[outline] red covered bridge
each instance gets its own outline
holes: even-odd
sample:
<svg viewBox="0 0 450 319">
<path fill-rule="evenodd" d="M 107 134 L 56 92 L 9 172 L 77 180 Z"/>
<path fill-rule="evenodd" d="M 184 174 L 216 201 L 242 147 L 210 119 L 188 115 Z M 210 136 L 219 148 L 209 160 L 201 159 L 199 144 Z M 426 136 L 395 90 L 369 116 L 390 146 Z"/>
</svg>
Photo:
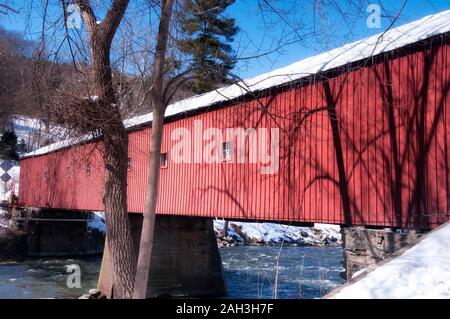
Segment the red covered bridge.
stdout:
<svg viewBox="0 0 450 319">
<path fill-rule="evenodd" d="M 448 220 L 450 213 L 450 115 L 449 96 L 450 74 L 450 11 L 446 11 L 388 31 L 382 37 L 374 36 L 319 55 L 244 82 L 170 105 L 167 110 L 162 150 L 165 164 L 161 169 L 158 214 L 294 222 L 315 222 L 339 224 L 429 229 Z M 27 206 L 77 210 L 102 210 L 103 167 L 101 156 L 101 143 L 93 139 L 76 143 L 64 142 L 41 149 L 21 159 L 20 202 Z M 173 147 L 179 142 L 172 136 L 175 129 L 183 128 L 195 135 L 196 123 L 201 123 L 203 134 L 207 128 L 219 128 L 225 134 L 226 128 L 277 128 L 279 132 L 279 167 L 274 174 L 263 174 L 261 168 L 268 164 L 248 161 L 250 154 L 246 141 L 244 164 L 224 158 L 214 163 L 174 163 Z M 128 209 L 132 213 L 143 212 L 151 127 L 151 114 L 126 121 L 129 137 Z M 239 143 L 235 137 L 222 141 L 222 155 L 236 157 Z M 202 139 L 201 146 L 205 148 L 210 141 Z M 275 140 L 271 134 L 268 145 Z"/>
</svg>

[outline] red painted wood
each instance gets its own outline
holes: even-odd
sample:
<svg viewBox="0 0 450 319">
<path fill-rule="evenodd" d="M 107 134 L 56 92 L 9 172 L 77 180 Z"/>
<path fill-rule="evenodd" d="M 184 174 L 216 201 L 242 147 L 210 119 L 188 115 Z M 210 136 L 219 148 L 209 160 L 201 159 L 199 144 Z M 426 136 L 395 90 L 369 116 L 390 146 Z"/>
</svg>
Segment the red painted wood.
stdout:
<svg viewBox="0 0 450 319">
<path fill-rule="evenodd" d="M 266 220 L 313 222 L 375 226 L 431 228 L 448 220 L 450 212 L 450 151 L 449 62 L 450 56 L 448 36 L 441 36 L 423 48 L 394 57 L 389 53 L 370 66 L 371 60 L 361 62 L 360 68 L 346 68 L 328 80 L 334 96 L 338 96 L 336 106 L 351 208 L 351 221 L 345 221 L 339 185 L 339 177 L 329 117 L 327 110 L 305 115 L 319 107 L 327 106 L 320 76 L 311 77 L 308 83 L 299 84 L 283 91 L 192 116 L 183 116 L 165 125 L 162 151 L 168 153 L 168 167 L 161 169 L 161 182 L 158 213 L 163 214 Z M 89 210 L 103 210 L 102 195 L 103 171 L 99 146 L 92 143 L 21 161 L 20 202 L 28 206 Z M 170 137 L 175 128 L 186 128 L 193 134 L 195 120 L 202 120 L 203 129 L 216 127 L 223 131 L 230 127 L 257 128 L 280 127 L 280 168 L 278 174 L 264 175 L 260 173 L 261 163 L 208 163 L 177 164 L 172 161 L 172 147 L 177 143 Z M 151 129 L 147 128 L 129 133 L 129 153 L 133 163 L 129 171 L 128 208 L 130 212 L 142 212 L 144 208 L 148 153 Z M 91 175 L 86 176 L 85 161 L 91 162 Z"/>
</svg>

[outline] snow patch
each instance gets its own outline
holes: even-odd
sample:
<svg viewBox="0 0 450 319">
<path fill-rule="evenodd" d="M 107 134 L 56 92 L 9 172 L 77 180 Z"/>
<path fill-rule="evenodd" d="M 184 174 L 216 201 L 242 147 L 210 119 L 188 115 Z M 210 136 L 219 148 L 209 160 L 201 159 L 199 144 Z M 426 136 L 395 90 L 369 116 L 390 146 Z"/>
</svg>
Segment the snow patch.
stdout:
<svg viewBox="0 0 450 319">
<path fill-rule="evenodd" d="M 344 299 L 371 299 L 412 298 L 416 299 L 421 298 L 450 298 L 450 223 L 447 224 L 429 234 L 426 238 L 400 256 L 368 273 L 365 277 L 351 285 L 344 288 L 331 298 Z"/>
<path fill-rule="evenodd" d="M 66 148 L 79 143 L 91 140 L 91 136 L 86 135 L 81 137 L 75 138 L 71 138 L 64 140 L 45 146 L 34 151 L 28 153 L 21 157 L 21 159 L 23 159 L 29 157 L 37 156 L 42 155 L 56 151 L 61 149 Z"/>
</svg>

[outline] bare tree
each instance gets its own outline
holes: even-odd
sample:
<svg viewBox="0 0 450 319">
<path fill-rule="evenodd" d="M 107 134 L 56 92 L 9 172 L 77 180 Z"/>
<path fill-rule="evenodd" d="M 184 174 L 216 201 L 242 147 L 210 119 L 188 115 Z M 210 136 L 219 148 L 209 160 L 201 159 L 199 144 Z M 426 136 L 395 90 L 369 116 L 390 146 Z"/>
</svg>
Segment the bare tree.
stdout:
<svg viewBox="0 0 450 319">
<path fill-rule="evenodd" d="M 173 9 L 176 1 L 172 0 L 162 0 L 160 3 L 160 12 L 159 26 L 156 39 L 156 46 L 154 56 L 152 74 L 152 82 L 150 95 L 153 115 L 151 140 L 149 162 L 149 172 L 146 196 L 146 202 L 143 221 L 140 244 L 137 271 L 135 285 L 134 298 L 141 299 L 146 297 L 147 285 L 153 246 L 153 242 L 155 218 L 158 195 L 158 186 L 160 171 L 160 166 L 161 148 L 164 124 L 164 113 L 169 103 L 181 88 L 184 83 L 197 78 L 194 71 L 202 66 L 196 65 L 192 60 L 185 63 L 184 68 L 180 67 L 176 68 L 174 74 L 167 75 L 166 65 L 171 62 L 167 55 Z M 200 11 L 194 14 L 202 14 Z"/>
<path fill-rule="evenodd" d="M 118 105 L 117 93 L 112 73 L 111 58 L 111 51 L 113 40 L 129 4 L 129 0 L 113 0 L 107 8 L 105 17 L 101 20 L 95 15 L 92 3 L 87 0 L 76 0 L 86 32 L 75 29 L 72 35 L 68 33 L 66 3 L 60 0 L 63 14 L 56 16 L 57 21 L 49 21 L 48 5 L 44 7 L 41 36 L 39 48 L 34 52 L 33 91 L 37 106 L 42 112 L 42 117 L 67 129 L 69 137 L 76 141 L 89 136 L 97 139 L 102 143 L 94 143 L 102 156 L 104 169 L 104 193 L 103 198 L 107 232 L 107 244 L 112 267 L 113 297 L 119 299 L 132 297 L 136 265 L 136 256 L 132 240 L 127 209 L 127 183 L 128 137 Z M 59 26 L 64 26 L 65 33 L 60 34 Z M 67 46 L 67 52 L 61 51 L 65 42 Z M 90 156 L 91 152 L 85 155 Z"/>
<path fill-rule="evenodd" d="M 164 115 L 167 104 L 164 92 L 164 68 L 167 45 L 169 34 L 169 29 L 173 6 L 173 0 L 161 0 L 161 13 L 154 61 L 152 87 L 152 96 L 153 113 L 152 130 L 149 163 L 149 172 L 144 215 L 139 252 L 138 264 L 135 283 L 134 298 L 138 299 L 142 299 L 146 297 L 147 285 L 152 251 L 156 208 L 157 202 L 161 149 L 164 121 Z"/>
<path fill-rule="evenodd" d="M 135 254 L 130 231 L 127 208 L 127 178 L 128 138 L 119 109 L 116 106 L 116 93 L 113 85 L 110 58 L 110 51 L 113 38 L 125 13 L 129 0 L 114 0 L 102 22 L 98 22 L 88 0 L 76 0 L 88 33 L 91 64 L 91 71 L 92 95 L 96 97 L 94 101 L 86 106 L 97 115 L 95 128 L 100 130 L 104 146 L 105 187 L 104 192 L 104 198 L 108 243 L 113 271 L 113 286 L 115 298 L 132 298 L 135 271 Z"/>
</svg>

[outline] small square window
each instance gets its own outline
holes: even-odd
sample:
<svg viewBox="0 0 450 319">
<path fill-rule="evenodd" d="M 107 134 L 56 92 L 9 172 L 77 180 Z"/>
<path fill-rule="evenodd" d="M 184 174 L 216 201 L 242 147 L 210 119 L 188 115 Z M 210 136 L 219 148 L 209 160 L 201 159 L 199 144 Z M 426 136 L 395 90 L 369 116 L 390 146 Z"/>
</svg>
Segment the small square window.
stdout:
<svg viewBox="0 0 450 319">
<path fill-rule="evenodd" d="M 87 177 L 88 176 L 90 176 L 91 170 L 91 165 L 88 161 L 88 163 L 86 163 L 85 169 Z"/>
<path fill-rule="evenodd" d="M 167 167 L 168 161 L 167 153 L 161 153 L 160 161 L 160 165 L 162 169 L 163 168 Z"/>
<path fill-rule="evenodd" d="M 222 159 L 225 161 L 230 161 L 232 158 L 232 143 L 231 141 L 227 141 L 222 144 Z"/>
<path fill-rule="evenodd" d="M 129 158 L 128 156 L 127 165 L 127 169 L 130 170 L 131 170 L 132 161 L 130 156 Z"/>
</svg>

